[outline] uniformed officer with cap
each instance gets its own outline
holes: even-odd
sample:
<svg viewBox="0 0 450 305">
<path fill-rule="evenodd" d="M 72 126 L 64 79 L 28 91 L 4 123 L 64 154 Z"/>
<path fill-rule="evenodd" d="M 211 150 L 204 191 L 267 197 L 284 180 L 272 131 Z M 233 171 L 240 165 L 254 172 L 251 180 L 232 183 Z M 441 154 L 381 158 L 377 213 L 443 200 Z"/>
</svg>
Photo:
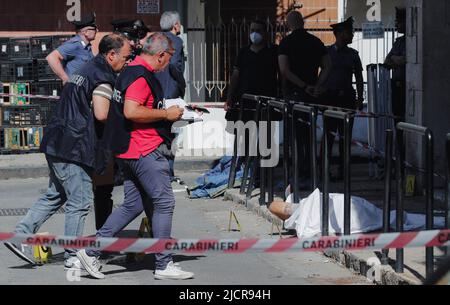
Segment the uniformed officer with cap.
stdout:
<svg viewBox="0 0 450 305">
<path fill-rule="evenodd" d="M 142 48 L 141 43 L 140 45 L 140 40 L 144 39 L 149 31 L 149 29 L 142 20 L 139 19 L 135 20 L 131 20 L 122 19 L 118 20 L 115 20 L 110 23 L 113 27 L 113 32 L 120 33 L 127 37 L 130 43 L 135 50 L 138 50 Z"/>
<path fill-rule="evenodd" d="M 353 42 L 354 32 L 353 25 L 354 21 L 352 16 L 343 22 L 331 25 L 336 39 L 336 43 L 328 47 L 328 52 L 332 60 L 333 66 L 328 78 L 326 87 L 339 97 L 343 97 L 331 102 L 331 105 L 339 107 L 354 109 L 358 108 L 362 108 L 362 102 L 364 101 L 363 92 L 364 88 L 363 86 L 362 65 L 358 51 L 347 46 Z M 353 85 L 352 77 L 355 75 L 357 87 L 357 97 Z"/>
<path fill-rule="evenodd" d="M 94 54 L 92 52 L 91 41 L 95 40 L 98 30 L 95 20 L 95 13 L 88 14 L 90 15 L 85 16 L 79 21 L 71 22 L 75 27 L 77 35 L 63 44 L 47 56 L 47 61 L 53 71 L 65 84 L 76 70 L 81 68 L 85 63 L 94 58 Z"/>
<path fill-rule="evenodd" d="M 332 106 L 350 109 L 357 109 L 362 110 L 364 98 L 363 96 L 364 92 L 363 67 L 358 52 L 354 49 L 347 46 L 353 42 L 354 33 L 353 24 L 353 16 L 343 22 L 331 25 L 336 39 L 335 44 L 327 47 L 332 63 L 332 68 L 328 77 L 326 84 L 327 91 L 323 98 L 323 103 Z M 328 125 L 331 131 L 339 131 L 339 135 L 343 135 L 343 124 L 341 120 L 330 119 Z M 339 147 L 340 165 L 338 173 L 338 179 L 342 178 L 343 160 L 343 142 L 341 138 Z M 334 136 L 328 134 L 329 140 L 329 152 L 331 157 L 332 148 L 334 141 Z M 353 76 L 355 76 L 356 82 L 356 92 L 353 86 Z M 353 120 L 351 120 L 350 135 L 352 132 Z"/>
<path fill-rule="evenodd" d="M 113 26 L 113 30 L 114 32 L 118 32 L 124 34 L 130 40 L 137 41 L 142 39 L 145 37 L 149 30 L 148 28 L 143 21 L 139 19 L 135 20 L 130 20 L 120 19 L 122 20 L 117 20 L 110 22 Z"/>
</svg>

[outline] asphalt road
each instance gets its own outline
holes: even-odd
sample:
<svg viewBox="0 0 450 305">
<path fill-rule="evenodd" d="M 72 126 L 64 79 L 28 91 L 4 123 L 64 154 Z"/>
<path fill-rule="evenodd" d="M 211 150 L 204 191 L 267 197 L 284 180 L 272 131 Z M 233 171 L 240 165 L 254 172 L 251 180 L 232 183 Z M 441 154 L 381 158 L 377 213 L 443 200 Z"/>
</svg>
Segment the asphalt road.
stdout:
<svg viewBox="0 0 450 305">
<path fill-rule="evenodd" d="M 130 285 L 134 284 L 151 285 L 288 285 L 315 284 L 370 284 L 367 280 L 331 261 L 319 253 L 239 254 L 228 254 L 210 253 L 198 255 L 176 255 L 173 260 L 180 263 L 183 269 L 194 272 L 195 279 L 183 281 L 161 281 L 153 279 L 153 255 L 146 255 L 143 261 L 128 262 L 125 255 L 116 255 L 104 260 L 103 271 L 107 278 L 103 280 L 93 280 L 85 273 L 75 277 L 67 274 L 64 270 L 62 253 L 61 249 L 53 249 L 54 253 L 52 263 L 40 267 L 32 268 L 24 264 L 4 247 L 0 245 L 0 284 L 32 284 L 83 285 Z M 271 224 L 243 207 L 221 199 L 209 200 L 191 200 L 186 198 L 186 194 L 182 186 L 174 183 L 174 188 L 177 202 L 175 212 L 172 236 L 176 238 L 279 238 L 271 235 Z M 0 232 L 11 232 L 27 208 L 45 191 L 48 179 L 9 180 L 0 181 Z M 54 215 L 39 231 L 60 235 L 64 234 L 64 213 Z M 141 215 L 123 231 L 122 236 L 136 236 L 142 217 Z M 242 227 L 242 232 L 236 231 L 237 225 L 233 221 L 232 232 L 227 231 L 231 208 L 235 213 Z M 87 236 L 95 233 L 93 212 L 86 221 L 85 232 Z M 114 194 L 115 204 L 120 204 L 122 200 L 123 188 L 117 187 Z M 180 175 L 189 183 L 192 183 L 199 173 L 193 172 Z"/>
</svg>

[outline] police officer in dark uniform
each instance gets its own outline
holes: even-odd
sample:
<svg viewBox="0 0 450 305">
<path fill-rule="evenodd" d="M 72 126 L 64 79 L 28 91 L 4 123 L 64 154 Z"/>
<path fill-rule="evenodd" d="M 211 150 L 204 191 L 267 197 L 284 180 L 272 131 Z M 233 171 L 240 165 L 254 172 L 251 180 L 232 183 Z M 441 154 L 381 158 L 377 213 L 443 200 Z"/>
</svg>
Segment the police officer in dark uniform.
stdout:
<svg viewBox="0 0 450 305">
<path fill-rule="evenodd" d="M 353 18 L 349 17 L 346 21 L 331 25 L 336 39 L 335 44 L 327 47 L 332 63 L 332 67 L 326 83 L 327 93 L 322 97 L 323 103 L 332 106 L 356 110 L 357 109 L 362 110 L 364 98 L 363 96 L 364 92 L 363 67 L 358 52 L 354 49 L 347 46 L 352 43 L 354 35 L 353 24 Z M 333 119 L 329 119 L 328 125 L 331 131 L 338 131 L 340 136 L 343 136 L 344 127 L 341 120 Z M 343 161 L 343 152 L 344 148 L 342 138 L 339 141 L 339 164 L 338 179 L 342 179 Z M 329 145 L 328 150 L 331 157 L 335 137 L 328 133 Z M 356 82 L 356 92 L 353 86 L 353 76 L 355 76 Z M 351 121 L 350 135 L 352 134 L 353 118 Z"/>
<path fill-rule="evenodd" d="M 93 58 L 94 56 L 92 52 L 91 42 L 95 40 L 98 30 L 95 13 L 92 13 L 80 19 L 82 20 L 73 22 L 74 27 L 75 25 L 77 35 L 63 44 L 47 56 L 47 60 L 49 65 L 56 75 L 65 83 L 68 81 L 71 76 L 87 62 Z"/>
<path fill-rule="evenodd" d="M 392 49 L 385 60 L 385 64 L 393 69 L 392 78 L 392 106 L 393 114 L 404 119 L 406 106 L 406 37 L 404 35 L 396 39 Z M 406 8 L 396 8 L 396 25 L 397 31 L 401 34 L 405 34 L 406 30 Z"/>
<path fill-rule="evenodd" d="M 140 41 L 145 38 L 149 30 L 149 29 L 142 20 L 133 20 L 121 19 L 119 20 L 115 20 L 110 23 L 113 27 L 113 32 L 122 34 L 127 37 L 133 49 L 133 55 L 140 55 L 142 48 Z"/>
</svg>

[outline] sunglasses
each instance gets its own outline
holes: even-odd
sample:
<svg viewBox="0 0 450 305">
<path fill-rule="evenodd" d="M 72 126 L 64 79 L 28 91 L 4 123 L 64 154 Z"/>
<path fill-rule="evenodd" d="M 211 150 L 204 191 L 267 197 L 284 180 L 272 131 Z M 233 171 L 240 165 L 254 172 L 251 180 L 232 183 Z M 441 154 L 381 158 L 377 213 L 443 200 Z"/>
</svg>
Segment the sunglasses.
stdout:
<svg viewBox="0 0 450 305">
<path fill-rule="evenodd" d="M 126 56 L 124 56 L 124 58 L 126 61 L 133 60 L 134 60 L 135 56 L 135 54 L 131 53 L 130 55 Z"/>
<path fill-rule="evenodd" d="M 166 53 L 167 53 L 171 56 L 173 56 L 175 52 L 176 51 L 171 51 L 167 50 L 163 52 Z"/>
</svg>

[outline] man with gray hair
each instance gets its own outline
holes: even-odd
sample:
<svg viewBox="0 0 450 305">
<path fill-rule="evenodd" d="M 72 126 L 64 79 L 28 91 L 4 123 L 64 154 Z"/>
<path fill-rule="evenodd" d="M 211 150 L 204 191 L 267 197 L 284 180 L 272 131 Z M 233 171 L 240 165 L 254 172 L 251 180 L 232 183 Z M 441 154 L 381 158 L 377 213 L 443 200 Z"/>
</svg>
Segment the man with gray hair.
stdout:
<svg viewBox="0 0 450 305">
<path fill-rule="evenodd" d="M 185 67 L 183 41 L 179 36 L 181 32 L 181 26 L 179 13 L 175 11 L 169 11 L 163 13 L 160 21 L 160 25 L 162 30 L 172 43 L 175 50 L 168 67 L 162 71 L 156 74 L 156 75 L 162 86 L 165 98 L 176 98 L 184 96 L 186 84 L 183 76 Z"/>
<path fill-rule="evenodd" d="M 181 32 L 181 25 L 179 12 L 174 11 L 167 11 L 162 14 L 160 21 L 160 25 L 163 32 L 170 40 L 174 46 L 175 52 L 171 59 L 170 63 L 167 68 L 155 75 L 160 82 L 163 90 L 164 98 L 169 99 L 180 98 L 184 98 L 186 86 L 186 82 L 184 78 L 185 63 L 184 58 L 183 40 L 179 36 Z M 183 184 L 180 178 L 176 177 L 175 178 L 174 169 L 175 156 L 171 150 L 171 146 L 169 145 L 166 150 L 165 155 L 169 160 L 171 182 L 177 181 Z"/>
<path fill-rule="evenodd" d="M 163 94 L 159 83 L 153 74 L 162 70 L 168 65 L 174 51 L 170 41 L 163 33 L 155 33 L 146 40 L 143 47 L 142 54 L 136 57 L 134 61 L 127 66 L 118 78 L 115 87 L 115 102 L 114 109 L 110 113 L 105 129 L 105 138 L 109 138 L 116 146 L 112 151 L 117 154 L 117 158 L 121 160 L 125 178 L 124 185 L 124 192 L 125 196 L 123 205 L 114 211 L 103 226 L 97 233 L 97 237 L 113 237 L 118 233 L 145 210 L 147 217 L 152 218 L 152 231 L 155 239 L 171 239 L 172 220 L 175 204 L 175 199 L 170 181 L 168 160 L 164 157 L 160 150 L 161 145 L 172 141 L 170 130 L 172 123 L 181 119 L 184 110 L 176 106 L 163 110 Z M 192 278 L 194 274 L 183 270 L 174 264 L 171 253 L 156 253 L 155 258 L 155 279 L 172 279 L 179 280 Z M 77 255 L 80 261 L 92 277 L 100 279 L 106 277 L 100 271 L 100 265 L 98 259 L 100 252 L 89 250 L 80 250 Z M 119 104 L 122 108 L 122 116 L 113 117 Z"/>
</svg>

